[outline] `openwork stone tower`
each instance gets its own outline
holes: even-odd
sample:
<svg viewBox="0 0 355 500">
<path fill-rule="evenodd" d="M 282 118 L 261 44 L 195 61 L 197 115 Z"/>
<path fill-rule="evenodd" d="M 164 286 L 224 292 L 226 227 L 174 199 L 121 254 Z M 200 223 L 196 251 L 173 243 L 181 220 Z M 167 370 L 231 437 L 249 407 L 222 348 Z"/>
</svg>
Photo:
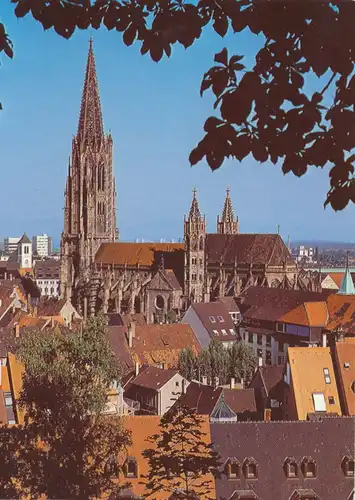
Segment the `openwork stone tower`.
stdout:
<svg viewBox="0 0 355 500">
<path fill-rule="evenodd" d="M 102 242 L 115 242 L 116 228 L 116 197 L 112 155 L 113 147 L 113 141 L 111 135 L 104 135 L 102 115 L 92 42 L 90 38 L 88 58 L 77 133 L 72 142 L 72 156 L 69 162 L 65 193 L 64 220 L 64 229 L 61 240 L 61 296 L 72 301 L 83 314 L 87 312 L 82 310 L 84 302 L 83 298 L 88 296 L 91 268 L 96 253 Z"/>
</svg>

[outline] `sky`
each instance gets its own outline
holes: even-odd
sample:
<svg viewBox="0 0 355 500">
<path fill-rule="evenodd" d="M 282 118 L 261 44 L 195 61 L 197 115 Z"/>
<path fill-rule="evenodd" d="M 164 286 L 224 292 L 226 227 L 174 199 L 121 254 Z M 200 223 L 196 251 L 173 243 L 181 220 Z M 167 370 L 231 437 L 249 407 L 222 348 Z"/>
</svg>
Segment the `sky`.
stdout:
<svg viewBox="0 0 355 500">
<path fill-rule="evenodd" d="M 217 214 L 222 212 L 226 187 L 230 187 L 235 213 L 239 216 L 240 232 L 276 232 L 279 224 L 281 235 L 286 239 L 289 234 L 292 240 L 315 239 L 352 242 L 355 231 L 355 207 L 351 204 L 341 213 L 323 205 L 329 186 L 328 170 L 311 168 L 303 178 L 296 178 L 292 173 L 283 176 L 280 165 L 260 164 L 250 156 L 241 163 L 227 160 L 219 170 L 212 172 L 204 161 L 191 168 L 188 159 L 191 150 L 203 136 L 203 123 L 213 112 L 213 95 L 206 93 L 202 99 L 198 92 L 203 75 L 213 64 L 213 55 L 226 46 L 232 53 L 245 54 L 249 65 L 261 41 L 247 32 L 240 35 L 229 34 L 223 40 L 210 29 L 189 49 L 173 48 L 172 56 L 157 63 L 140 54 L 140 45 L 124 46 L 121 33 L 108 31 L 104 28 L 76 32 L 70 40 L 63 39 L 52 30 L 45 31 L 32 17 L 16 20 L 11 3 L 1 2 L 0 16 L 14 44 L 15 55 L 13 61 L 0 55 L 0 99 L 4 109 L 0 114 L 0 165 L 1 171 L 0 194 L 0 236 L 32 235 L 46 233 L 58 244 L 63 226 L 64 189 L 72 137 L 76 132 L 90 35 L 93 39 L 105 130 L 111 131 L 114 141 L 114 166 L 117 194 L 117 220 L 122 240 L 170 240 L 182 237 L 184 214 L 189 211 L 193 188 L 197 187 L 200 209 L 206 215 L 208 231 L 215 232 Z"/>
</svg>

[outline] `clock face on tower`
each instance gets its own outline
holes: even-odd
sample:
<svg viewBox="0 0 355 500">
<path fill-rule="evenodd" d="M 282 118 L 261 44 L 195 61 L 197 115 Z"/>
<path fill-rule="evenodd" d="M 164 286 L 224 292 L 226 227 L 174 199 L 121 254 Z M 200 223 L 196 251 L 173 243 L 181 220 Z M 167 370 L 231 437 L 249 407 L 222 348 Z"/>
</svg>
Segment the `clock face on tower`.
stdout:
<svg viewBox="0 0 355 500">
<path fill-rule="evenodd" d="M 25 267 L 28 267 L 29 263 L 29 259 L 25 259 L 24 261 Z"/>
</svg>

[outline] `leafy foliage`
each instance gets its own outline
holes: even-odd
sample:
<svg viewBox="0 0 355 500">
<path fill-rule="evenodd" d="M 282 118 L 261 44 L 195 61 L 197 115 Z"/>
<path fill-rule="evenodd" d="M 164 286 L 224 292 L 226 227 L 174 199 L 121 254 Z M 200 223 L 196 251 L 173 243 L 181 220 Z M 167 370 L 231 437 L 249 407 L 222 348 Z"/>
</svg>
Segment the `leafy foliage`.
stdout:
<svg viewBox="0 0 355 500">
<path fill-rule="evenodd" d="M 293 172 L 297 176 L 303 176 L 309 167 L 330 167 L 330 187 L 325 204 L 329 204 L 336 210 L 341 210 L 351 201 L 355 202 L 354 159 L 355 134 L 353 125 L 355 116 L 355 92 L 353 20 L 355 16 L 355 3 L 340 0 L 309 2 L 262 2 L 254 0 L 201 0 L 191 3 L 184 3 L 179 0 L 72 0 L 11 0 L 16 5 L 15 14 L 20 17 L 30 14 L 46 29 L 53 28 L 61 36 L 69 38 L 76 29 L 98 28 L 103 24 L 107 29 L 121 32 L 126 46 L 138 41 L 141 45 L 141 52 L 158 61 L 165 55 L 170 56 L 173 45 L 177 43 L 186 48 L 192 45 L 209 24 L 223 38 L 230 29 L 236 34 L 248 29 L 265 42 L 248 68 L 242 54 L 230 55 L 226 48 L 214 56 L 215 65 L 204 75 L 201 86 L 201 94 L 210 89 L 215 97 L 214 109 L 219 110 L 220 117 L 209 117 L 204 124 L 205 135 L 190 155 L 190 163 L 194 165 L 204 158 L 212 169 L 218 169 L 227 157 L 241 161 L 251 153 L 257 162 L 281 162 L 283 173 Z M 0 49 L 12 57 L 12 48 L 2 25 L 0 29 Z M 318 88 L 307 95 L 305 80 L 309 74 L 318 77 Z"/>
<path fill-rule="evenodd" d="M 105 336 L 105 320 L 103 315 L 89 320 L 82 333 L 53 331 L 48 333 L 38 332 L 29 334 L 22 339 L 18 355 L 25 366 L 22 389 L 19 404 L 25 413 L 25 424 L 17 432 L 16 464 L 11 473 L 17 480 L 17 485 L 21 492 L 29 492 L 31 497 L 37 498 L 43 494 L 50 498 L 98 498 L 103 492 L 119 490 L 118 486 L 112 480 L 110 468 L 113 458 L 130 443 L 129 433 L 123 429 L 119 418 L 104 415 L 108 392 L 113 383 L 119 379 L 119 371 Z M 7 480 L 2 468 L 0 484 L 4 490 L 9 489 L 12 483 Z M 9 462 L 6 470 L 10 471 L 14 464 Z M 8 453 L 14 449 L 9 446 Z"/>
<path fill-rule="evenodd" d="M 182 375 L 189 380 L 196 378 L 200 379 L 205 375 L 208 380 L 213 382 L 218 377 L 220 384 L 224 384 L 229 383 L 230 379 L 243 380 L 246 385 L 250 383 L 257 365 L 257 360 L 251 347 L 242 343 L 234 343 L 230 349 L 225 349 L 219 340 L 213 339 L 207 348 L 203 349 L 196 358 L 188 348 L 181 351 L 179 359 L 179 370 Z"/>
<path fill-rule="evenodd" d="M 152 448 L 144 450 L 143 455 L 148 461 L 149 469 L 145 482 L 146 491 L 145 498 L 153 497 L 159 491 L 176 492 L 176 498 L 192 499 L 203 498 L 207 500 L 212 497 L 214 481 L 211 473 L 218 475 L 219 456 L 212 448 L 212 444 L 207 442 L 206 435 L 202 428 L 203 420 L 201 416 L 196 415 L 194 411 L 185 406 L 176 405 L 162 417 L 160 425 L 160 433 L 152 436 L 147 440 L 153 444 Z"/>
</svg>

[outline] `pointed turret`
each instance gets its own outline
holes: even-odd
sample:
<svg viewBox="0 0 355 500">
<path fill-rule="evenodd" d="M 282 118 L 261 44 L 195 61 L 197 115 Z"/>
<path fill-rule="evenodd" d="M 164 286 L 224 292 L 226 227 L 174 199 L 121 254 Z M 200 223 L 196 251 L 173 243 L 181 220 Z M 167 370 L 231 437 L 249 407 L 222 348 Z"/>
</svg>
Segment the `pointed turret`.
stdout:
<svg viewBox="0 0 355 500">
<path fill-rule="evenodd" d="M 78 128 L 78 140 L 84 145 L 93 144 L 100 144 L 104 137 L 103 124 L 100 100 L 93 48 L 92 37 L 89 43 L 89 50 L 85 78 L 84 87 L 82 97 L 81 105 Z"/>
<path fill-rule="evenodd" d="M 201 217 L 201 215 L 197 198 L 196 194 L 197 192 L 196 188 L 194 188 L 193 193 L 193 198 L 189 214 L 189 218 L 197 218 Z"/>
<path fill-rule="evenodd" d="M 349 268 L 349 251 L 347 254 L 347 259 L 346 270 L 339 290 L 337 293 L 340 295 L 355 295 L 355 289 L 351 274 Z"/>
<path fill-rule="evenodd" d="M 222 217 L 217 216 L 217 234 L 238 234 L 239 230 L 238 223 L 238 218 L 234 219 L 234 212 L 230 195 L 230 190 L 231 189 L 227 188 Z"/>
</svg>

